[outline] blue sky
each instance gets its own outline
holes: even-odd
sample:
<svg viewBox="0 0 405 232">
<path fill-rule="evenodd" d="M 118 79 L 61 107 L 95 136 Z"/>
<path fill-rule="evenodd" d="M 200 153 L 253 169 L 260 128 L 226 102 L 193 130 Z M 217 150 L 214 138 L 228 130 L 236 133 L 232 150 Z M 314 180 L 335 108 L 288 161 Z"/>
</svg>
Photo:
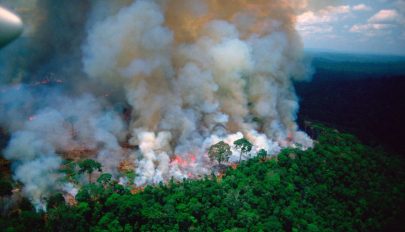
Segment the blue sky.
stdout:
<svg viewBox="0 0 405 232">
<path fill-rule="evenodd" d="M 301 13 L 298 18 L 297 28 L 303 39 L 305 48 L 310 49 L 317 49 L 346 52 L 384 54 L 390 54 L 405 55 L 405 0 L 341 0 L 334 4 L 315 10 L 309 10 Z"/>
</svg>

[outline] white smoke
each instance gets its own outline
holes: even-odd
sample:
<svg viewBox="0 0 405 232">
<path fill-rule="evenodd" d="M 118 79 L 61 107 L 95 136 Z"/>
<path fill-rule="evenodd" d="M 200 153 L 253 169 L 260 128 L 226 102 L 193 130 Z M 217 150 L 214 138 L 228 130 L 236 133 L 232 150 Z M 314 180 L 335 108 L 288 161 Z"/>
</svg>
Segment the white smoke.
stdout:
<svg viewBox="0 0 405 232">
<path fill-rule="evenodd" d="M 95 150 L 95 156 L 103 165 L 105 171 L 114 172 L 120 160 L 124 158 L 119 143 L 125 134 L 123 121 L 116 113 L 103 109 L 98 100 L 88 94 L 75 98 L 71 98 L 61 95 L 55 98 L 49 98 L 31 93 L 30 96 L 38 97 L 37 101 L 47 102 L 47 107 L 38 109 L 30 116 L 21 121 L 25 122 L 13 133 L 7 148 L 4 152 L 4 158 L 16 162 L 14 178 L 24 184 L 23 192 L 30 198 L 37 207 L 42 207 L 43 200 L 56 190 L 64 187 L 57 182 L 62 176 L 59 170 L 62 164 L 62 157 L 74 159 L 85 158 L 92 154 L 68 154 L 73 150 Z M 26 95 L 25 88 L 20 88 L 21 95 Z M 111 163 L 116 163 L 115 167 L 111 167 Z"/>
<path fill-rule="evenodd" d="M 20 45 L 27 50 L 36 47 L 44 50 L 39 54 L 9 63 L 1 74 L 6 76 L 10 83 L 23 80 L 27 84 L 17 89 L 6 83 L 0 90 L 0 123 L 13 135 L 4 153 L 6 158 L 15 162 L 15 178 L 24 184 L 24 192 L 37 206 L 56 189 L 67 191 L 70 185 L 59 181 L 62 176 L 58 171 L 64 159 L 94 158 L 103 164 L 103 169 L 126 182 L 126 178 L 121 177 L 118 168 L 122 161 L 132 161 L 136 175 L 135 182 L 130 184 L 141 185 L 174 179 L 195 178 L 210 173 L 213 162 L 208 159 L 207 152 L 210 146 L 220 141 L 224 141 L 231 145 L 235 140 L 245 137 L 253 143 L 253 150 L 244 159 L 254 156 L 258 150 L 263 149 L 274 156 L 284 147 L 300 145 L 304 149 L 312 146 L 312 140 L 304 133 L 299 131 L 295 122 L 298 104 L 292 81 L 306 78 L 308 72 L 302 58 L 302 48 L 299 37 L 294 28 L 295 16 L 309 1 L 265 0 L 244 1 L 190 0 L 121 0 L 117 1 L 82 1 L 78 13 L 69 8 L 59 25 L 48 22 L 43 27 L 40 20 L 33 20 L 30 33 L 34 35 L 54 27 L 60 34 L 60 39 L 50 39 L 51 50 L 46 49 L 49 34 L 22 38 L 30 42 L 18 42 L 6 52 L 7 56 L 16 54 Z M 63 76 L 63 85 L 51 86 L 41 91 L 30 85 L 42 73 Z M 49 0 L 38 0 L 30 15 L 48 11 L 55 3 Z M 232 147 L 231 163 L 239 160 L 239 151 Z M 72 43 L 65 46 L 60 42 L 71 40 L 77 34 Z M 69 31 L 66 25 L 77 25 L 74 31 Z M 22 63 L 22 71 L 16 71 L 15 65 Z M 66 6 L 70 1 L 62 1 Z M 76 14 L 81 17 L 71 19 Z"/>
<path fill-rule="evenodd" d="M 295 139 L 305 147 L 312 146 L 312 141 L 301 132 L 297 131 L 295 120 L 298 105 L 292 83 L 293 76 L 303 76 L 301 63 L 299 46 L 290 44 L 299 41 L 295 32 L 285 30 L 289 17 L 282 21 L 268 17 L 263 20 L 264 29 L 248 34 L 240 28 L 253 28 L 259 19 L 252 18 L 251 25 L 239 17 L 230 21 L 214 17 L 199 28 L 191 27 L 199 35 L 191 40 L 184 41 L 176 38 L 176 32 L 183 34 L 182 25 L 167 25 L 164 21 L 166 10 L 173 10 L 174 6 L 161 7 L 158 1 L 136 1 L 116 14 L 94 25 L 90 30 L 84 51 L 84 69 L 89 76 L 116 86 L 126 92 L 127 101 L 134 110 L 131 120 L 131 126 L 134 144 L 139 144 L 142 154 L 137 171 L 139 184 L 156 182 L 169 177 L 178 171 L 171 171 L 172 166 L 168 167 L 168 157 L 173 153 L 187 160 L 187 154 L 206 144 L 203 148 L 196 151 L 198 157 L 203 156 L 210 145 L 223 139 L 231 143 L 245 134 L 257 147 L 265 148 L 270 154 L 280 150 L 280 146 L 287 146 L 293 144 L 287 139 Z M 187 2 L 190 10 L 210 8 L 210 1 Z M 206 139 L 215 135 L 217 126 L 225 127 L 225 137 L 218 135 L 216 139 Z M 207 174 L 208 170 L 203 168 L 195 168 L 194 175 Z M 235 16 L 251 13 L 241 7 L 234 12 Z M 262 126 L 252 121 L 252 116 L 258 117 Z M 239 136 L 230 136 L 226 134 L 240 131 Z M 179 4 L 183 1 L 176 1 L 173 5 Z"/>
</svg>

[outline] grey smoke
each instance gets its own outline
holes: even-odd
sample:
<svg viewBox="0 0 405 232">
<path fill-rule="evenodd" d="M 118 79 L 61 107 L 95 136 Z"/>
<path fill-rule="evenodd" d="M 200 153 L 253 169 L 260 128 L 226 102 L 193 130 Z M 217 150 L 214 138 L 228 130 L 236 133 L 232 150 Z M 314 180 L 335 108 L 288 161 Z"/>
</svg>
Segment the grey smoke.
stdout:
<svg viewBox="0 0 405 232">
<path fill-rule="evenodd" d="M 213 164 L 206 154 L 209 146 L 222 140 L 230 144 L 245 135 L 254 145 L 252 154 L 262 148 L 275 155 L 283 147 L 301 145 L 305 148 L 312 146 L 312 140 L 299 130 L 295 121 L 299 106 L 292 81 L 308 78 L 310 71 L 303 61 L 302 45 L 294 26 L 296 13 L 308 5 L 308 1 L 265 0 L 224 2 L 220 4 L 215 0 L 169 0 L 69 1 L 36 0 L 3 2 L 15 8 L 27 22 L 23 37 L 0 53 L 0 125 L 12 135 L 4 154 L 5 158 L 14 162 L 14 178 L 24 184 L 23 192 L 40 208 L 46 198 L 54 191 L 74 188 L 71 183 L 61 183 L 62 176 L 58 171 L 64 159 L 72 158 L 69 152 L 82 149 L 94 152 L 81 154 L 74 159 L 92 158 L 102 162 L 104 170 L 119 178 L 118 164 L 123 161 L 132 162 L 137 176 L 134 184 L 143 185 L 167 180 L 173 177 L 177 179 L 192 178 L 208 174 Z M 238 160 L 238 152 L 233 148 L 232 162 Z M 46 79 L 46 87 L 40 83 Z"/>
</svg>

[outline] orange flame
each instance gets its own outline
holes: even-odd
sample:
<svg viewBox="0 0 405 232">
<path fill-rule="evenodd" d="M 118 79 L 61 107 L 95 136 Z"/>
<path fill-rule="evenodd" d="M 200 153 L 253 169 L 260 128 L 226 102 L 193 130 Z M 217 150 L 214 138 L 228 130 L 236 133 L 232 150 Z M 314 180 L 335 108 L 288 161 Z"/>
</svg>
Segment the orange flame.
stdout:
<svg viewBox="0 0 405 232">
<path fill-rule="evenodd" d="M 183 168 L 189 167 L 196 163 L 196 156 L 193 154 L 189 154 L 185 157 L 182 157 L 178 155 L 176 155 L 172 158 L 171 163 L 179 166 Z M 189 175 L 190 177 L 190 174 Z M 191 175 L 192 177 L 192 174 Z"/>
</svg>

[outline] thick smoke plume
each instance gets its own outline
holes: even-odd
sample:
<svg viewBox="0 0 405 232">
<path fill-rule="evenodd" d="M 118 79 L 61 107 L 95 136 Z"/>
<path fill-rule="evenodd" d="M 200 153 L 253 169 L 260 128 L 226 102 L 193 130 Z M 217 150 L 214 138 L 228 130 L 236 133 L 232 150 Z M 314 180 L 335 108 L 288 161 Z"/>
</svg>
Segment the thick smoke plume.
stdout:
<svg viewBox="0 0 405 232">
<path fill-rule="evenodd" d="M 156 183 L 170 179 L 192 178 L 210 174 L 214 161 L 209 160 L 207 153 L 209 147 L 222 140 L 232 145 L 235 140 L 246 136 L 254 145 L 251 156 L 261 148 L 274 156 L 283 147 L 300 145 L 304 148 L 312 146 L 312 140 L 299 130 L 295 122 L 298 104 L 292 81 L 304 79 L 310 74 L 303 60 L 302 46 L 295 28 L 296 13 L 308 6 L 308 1 L 266 0 L 235 0 L 231 1 L 209 0 L 175 0 L 63 1 L 37 0 L 33 1 L 4 1 L 27 20 L 23 38 L 0 52 L 0 94 L 1 126 L 9 131 L 11 138 L 3 153 L 5 158 L 13 161 L 14 177 L 25 185 L 23 191 L 38 207 L 52 191 L 71 189 L 72 184 L 59 181 L 64 177 L 58 171 L 64 159 L 94 158 L 103 164 L 104 170 L 120 177 L 118 166 L 125 161 L 137 173 L 134 184 L 139 185 Z M 230 162 L 238 160 L 239 154 L 233 147 Z"/>
</svg>

